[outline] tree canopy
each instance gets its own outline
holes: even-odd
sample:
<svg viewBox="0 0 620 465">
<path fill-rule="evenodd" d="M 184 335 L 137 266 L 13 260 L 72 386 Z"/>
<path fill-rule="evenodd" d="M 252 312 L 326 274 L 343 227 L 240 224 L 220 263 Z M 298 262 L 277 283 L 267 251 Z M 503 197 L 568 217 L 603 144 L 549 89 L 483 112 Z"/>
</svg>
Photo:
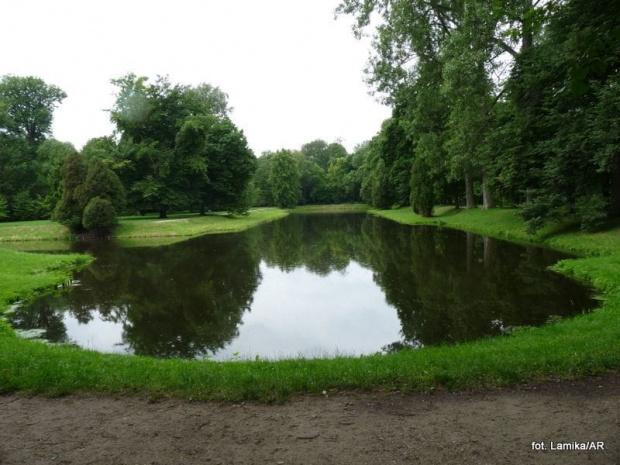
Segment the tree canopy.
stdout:
<svg viewBox="0 0 620 465">
<path fill-rule="evenodd" d="M 492 208 L 497 203 L 523 205 L 522 213 L 532 231 L 548 221 L 571 213 L 580 219 L 585 228 L 593 227 L 608 215 L 620 215 L 620 146 L 617 127 L 620 56 L 620 15 L 613 1 L 557 0 L 552 1 L 516 0 L 502 3 L 477 0 L 450 2 L 418 0 L 342 0 L 337 12 L 355 17 L 354 33 L 359 37 L 366 29 L 374 29 L 373 53 L 367 72 L 368 83 L 393 107 L 393 117 L 370 144 L 362 184 L 362 199 L 382 208 L 401 202 L 399 172 L 410 170 L 411 201 L 414 209 L 430 215 L 429 202 L 463 201 L 469 209 L 481 201 L 484 208 Z"/>
<path fill-rule="evenodd" d="M 110 114 L 120 136 L 115 163 L 125 186 L 127 186 L 129 205 L 140 211 L 157 209 L 164 218 L 169 208 L 198 207 L 202 212 L 212 208 L 242 211 L 248 207 L 244 201 L 251 176 L 255 168 L 255 159 L 243 134 L 227 116 L 229 110 L 226 96 L 219 88 L 204 84 L 195 87 L 173 84 L 165 77 L 159 77 L 151 84 L 147 78 L 130 74 L 113 81 L 118 89 L 115 105 Z"/>
</svg>

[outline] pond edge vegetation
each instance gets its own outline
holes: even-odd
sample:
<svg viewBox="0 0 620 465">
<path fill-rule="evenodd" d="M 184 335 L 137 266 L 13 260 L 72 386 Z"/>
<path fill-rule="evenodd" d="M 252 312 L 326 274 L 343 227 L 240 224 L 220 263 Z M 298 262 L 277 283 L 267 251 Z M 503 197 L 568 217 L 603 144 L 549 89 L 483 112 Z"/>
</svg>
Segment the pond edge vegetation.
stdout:
<svg viewBox="0 0 620 465">
<path fill-rule="evenodd" d="M 499 387 L 513 384 L 577 378 L 619 369 L 620 363 L 620 227 L 596 233 L 584 233 L 559 224 L 535 235 L 528 235 L 515 209 L 473 210 L 456 212 L 449 208 L 438 208 L 436 218 L 423 218 L 404 208 L 395 210 L 371 210 L 370 213 L 407 224 L 431 224 L 470 231 L 516 242 L 528 243 L 576 253 L 585 257 L 561 261 L 554 266 L 555 270 L 592 285 L 604 296 L 602 306 L 593 312 L 536 328 L 522 328 L 509 336 L 454 345 L 402 351 L 394 354 L 353 357 L 342 356 L 330 359 L 292 359 L 277 361 L 256 360 L 225 362 L 150 359 L 146 357 L 104 354 L 71 347 L 18 338 L 6 322 L 0 321 L 0 393 L 16 392 L 52 396 L 71 394 L 98 395 L 141 395 L 150 398 L 175 397 L 192 400 L 239 401 L 244 400 L 279 401 L 295 394 L 329 395 L 340 391 L 365 390 L 428 392 L 438 389 L 454 390 Z M 29 270 L 46 270 L 47 287 L 66 280 L 68 267 L 85 265 L 88 258 L 31 254 L 0 250 L 3 255 L 18 254 L 34 257 Z M 22 298 L 37 289 L 37 285 L 13 284 Z M 8 297 L 0 294 L 0 311 L 8 307 Z"/>
</svg>

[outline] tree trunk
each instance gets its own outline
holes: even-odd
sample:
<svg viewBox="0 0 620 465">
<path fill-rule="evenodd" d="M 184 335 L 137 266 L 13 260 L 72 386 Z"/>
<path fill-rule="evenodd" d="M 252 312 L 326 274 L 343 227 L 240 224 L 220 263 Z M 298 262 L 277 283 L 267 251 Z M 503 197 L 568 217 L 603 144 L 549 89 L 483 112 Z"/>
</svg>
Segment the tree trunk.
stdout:
<svg viewBox="0 0 620 465">
<path fill-rule="evenodd" d="M 454 198 L 455 209 L 458 210 L 460 209 L 460 199 L 458 193 Z"/>
<path fill-rule="evenodd" d="M 531 204 L 533 200 L 533 195 L 534 189 L 530 188 L 526 189 L 526 204 Z"/>
<path fill-rule="evenodd" d="M 474 195 L 473 180 L 469 174 L 465 175 L 466 198 L 466 209 L 472 209 L 476 207 Z"/>
<path fill-rule="evenodd" d="M 609 215 L 611 217 L 616 217 L 620 216 L 620 152 L 617 152 L 614 157 L 610 166 L 610 192 Z"/>
<path fill-rule="evenodd" d="M 159 217 L 160 219 L 164 219 L 167 218 L 167 207 L 163 206 L 160 206 L 159 213 Z"/>
<path fill-rule="evenodd" d="M 206 216 L 206 213 L 204 201 L 200 203 L 199 214 L 201 216 Z"/>
<path fill-rule="evenodd" d="M 466 232 L 467 244 L 467 261 L 466 266 L 468 272 L 472 271 L 474 265 L 475 247 L 475 235 L 470 232 Z"/>
<path fill-rule="evenodd" d="M 483 210 L 488 210 L 495 207 L 495 204 L 490 191 L 487 184 L 487 178 L 485 173 L 483 173 L 482 178 L 483 200 Z"/>
</svg>

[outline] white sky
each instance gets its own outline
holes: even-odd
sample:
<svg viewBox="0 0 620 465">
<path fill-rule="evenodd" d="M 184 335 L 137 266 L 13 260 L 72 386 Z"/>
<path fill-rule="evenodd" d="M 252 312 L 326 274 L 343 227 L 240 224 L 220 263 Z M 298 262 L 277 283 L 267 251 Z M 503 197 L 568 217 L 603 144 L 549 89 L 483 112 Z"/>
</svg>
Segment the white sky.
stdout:
<svg viewBox="0 0 620 465">
<path fill-rule="evenodd" d="M 367 57 L 370 43 L 354 39 L 350 29 L 351 17 L 333 18 L 337 0 L 0 0 L 0 41 L 2 48 L 0 75 L 36 76 L 63 89 L 69 96 L 55 112 L 54 138 L 73 143 L 79 150 L 89 138 L 112 134 L 113 127 L 103 109 L 112 108 L 114 87 L 109 82 L 129 72 L 154 78 L 158 75 L 168 75 L 173 83 L 195 85 L 206 82 L 219 87 L 229 95 L 229 104 L 234 108 L 232 119 L 245 133 L 251 148 L 259 155 L 265 150 L 298 149 L 303 144 L 319 138 L 331 143 L 339 138 L 349 151 L 378 132 L 381 122 L 390 116 L 390 109 L 374 101 L 362 79 Z"/>
</svg>

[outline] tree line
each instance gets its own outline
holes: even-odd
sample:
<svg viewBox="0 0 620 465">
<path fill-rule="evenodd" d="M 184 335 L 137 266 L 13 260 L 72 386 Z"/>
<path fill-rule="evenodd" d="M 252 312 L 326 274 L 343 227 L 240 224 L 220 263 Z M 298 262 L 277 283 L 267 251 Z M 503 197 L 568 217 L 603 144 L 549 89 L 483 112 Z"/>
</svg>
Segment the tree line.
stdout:
<svg viewBox="0 0 620 465">
<path fill-rule="evenodd" d="M 620 11 L 614 1 L 590 2 L 586 0 L 512 0 L 504 3 L 487 0 L 343 0 L 337 12 L 355 17 L 354 33 L 358 35 L 375 28 L 373 54 L 367 70 L 368 83 L 393 108 L 392 117 L 384 122 L 378 134 L 348 155 L 341 145 L 314 140 L 297 151 L 284 150 L 262 155 L 254 180 L 259 203 L 291 207 L 297 204 L 361 201 L 379 208 L 410 205 L 416 213 L 431 217 L 435 204 L 452 204 L 459 208 L 517 206 L 531 233 L 550 221 L 570 216 L 579 220 L 583 229 L 595 230 L 609 218 L 620 216 Z"/>
<path fill-rule="evenodd" d="M 559 0 L 513 0 L 502 2 L 487 0 L 342 0 L 337 12 L 355 17 L 354 34 L 361 35 L 366 29 L 374 29 L 374 51 L 367 72 L 368 82 L 393 108 L 393 116 L 371 142 L 367 165 L 366 198 L 379 207 L 410 202 L 415 212 L 430 217 L 436 203 L 452 203 L 472 208 L 480 202 L 485 210 L 498 204 L 522 206 L 521 212 L 532 232 L 547 222 L 571 214 L 577 216 L 585 229 L 597 228 L 607 217 L 620 215 L 620 12 L 615 1 Z"/>
<path fill-rule="evenodd" d="M 250 205 L 273 205 L 289 208 L 302 204 L 364 202 L 379 208 L 409 205 L 420 215 L 431 216 L 436 203 L 469 208 L 517 205 L 531 232 L 551 221 L 573 215 L 585 229 L 597 229 L 610 217 L 620 216 L 620 13 L 614 1 L 560 0 L 342 0 L 337 13 L 355 17 L 355 35 L 374 29 L 373 53 L 366 73 L 369 84 L 394 110 L 375 137 L 355 148 L 351 155 L 339 142 L 311 141 L 297 150 L 266 151 L 257 159 L 248 147 L 244 134 L 230 121 L 227 97 L 219 88 L 204 84 L 195 87 L 173 84 L 161 77 L 153 81 L 130 74 L 113 81 L 118 91 L 110 116 L 116 127 L 114 135 L 90 140 L 82 150 L 74 170 L 63 168 L 75 148 L 49 138 L 52 110 L 67 96 L 63 91 L 36 78 L 3 77 L 0 83 L 0 219 L 30 219 L 54 216 L 67 224 L 77 224 L 91 201 L 99 199 L 91 210 L 107 213 L 158 211 L 162 218 L 171 210 L 245 212 Z M 90 171 L 110 177 L 108 170 L 118 177 L 126 197 L 121 203 L 102 190 L 85 184 Z M 76 172 L 79 180 L 64 179 Z M 87 166 L 100 159 L 99 167 Z"/>
</svg>

